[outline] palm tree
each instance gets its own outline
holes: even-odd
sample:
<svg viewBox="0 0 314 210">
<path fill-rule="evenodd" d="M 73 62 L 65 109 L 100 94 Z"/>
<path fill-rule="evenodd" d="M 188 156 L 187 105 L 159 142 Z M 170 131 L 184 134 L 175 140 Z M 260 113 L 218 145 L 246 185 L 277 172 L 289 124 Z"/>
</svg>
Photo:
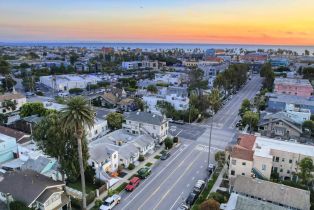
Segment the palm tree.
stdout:
<svg viewBox="0 0 314 210">
<path fill-rule="evenodd" d="M 62 127 L 64 132 L 74 132 L 77 140 L 78 148 L 78 153 L 80 169 L 81 180 L 82 190 L 82 199 L 83 209 L 86 210 L 86 197 L 85 182 L 84 169 L 82 151 L 82 141 L 84 133 L 84 129 L 87 127 L 89 128 L 93 127 L 95 115 L 94 112 L 88 104 L 87 100 L 80 96 L 78 96 L 70 99 L 67 103 L 67 107 L 62 110 Z"/>
</svg>

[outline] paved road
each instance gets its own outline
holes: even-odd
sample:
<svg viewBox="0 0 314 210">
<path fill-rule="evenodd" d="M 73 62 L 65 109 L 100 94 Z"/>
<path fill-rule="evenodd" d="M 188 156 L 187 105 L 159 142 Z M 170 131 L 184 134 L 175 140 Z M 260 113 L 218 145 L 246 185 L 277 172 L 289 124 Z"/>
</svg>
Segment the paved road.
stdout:
<svg viewBox="0 0 314 210">
<path fill-rule="evenodd" d="M 138 188 L 134 192 L 130 193 L 122 192 L 122 202 L 115 209 L 124 210 L 133 210 L 137 209 L 146 210 L 171 210 L 175 209 L 185 200 L 192 189 L 195 182 L 199 179 L 205 179 L 207 175 L 207 166 L 208 144 L 210 123 L 207 121 L 202 124 L 170 125 L 170 130 L 172 127 L 172 134 L 181 137 L 182 143 L 180 147 L 173 150 L 171 156 L 168 160 L 159 162 L 159 164 L 152 169 L 152 174 L 149 178 L 142 182 Z M 214 153 L 219 150 L 224 150 L 225 146 L 234 139 L 236 132 L 234 126 L 237 120 L 238 110 L 244 98 L 253 98 L 256 93 L 260 88 L 261 80 L 258 76 L 254 76 L 243 89 L 239 91 L 237 95 L 224 106 L 214 117 L 215 122 L 213 127 L 211 153 L 211 161 L 214 161 Z"/>
</svg>

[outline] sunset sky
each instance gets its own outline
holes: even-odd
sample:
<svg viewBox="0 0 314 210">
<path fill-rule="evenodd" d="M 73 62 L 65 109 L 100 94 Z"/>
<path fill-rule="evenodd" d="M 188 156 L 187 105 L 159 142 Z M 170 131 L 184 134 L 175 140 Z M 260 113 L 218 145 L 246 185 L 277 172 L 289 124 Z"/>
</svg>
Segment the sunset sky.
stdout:
<svg viewBox="0 0 314 210">
<path fill-rule="evenodd" d="M 314 45 L 314 0 L 309 0 L 0 0 L 0 41 L 12 42 L 19 41 L 93 41 L 116 42 L 165 42 L 188 43 L 215 43 L 238 44 L 271 44 L 294 45 Z"/>
</svg>

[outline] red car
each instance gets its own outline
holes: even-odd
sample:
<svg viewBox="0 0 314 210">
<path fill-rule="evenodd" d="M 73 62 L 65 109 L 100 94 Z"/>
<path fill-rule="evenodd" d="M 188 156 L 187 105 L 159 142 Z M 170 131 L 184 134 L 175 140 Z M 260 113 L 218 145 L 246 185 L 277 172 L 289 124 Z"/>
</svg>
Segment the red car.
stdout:
<svg viewBox="0 0 314 210">
<path fill-rule="evenodd" d="M 126 191 L 132 191 L 138 186 L 140 182 L 140 178 L 136 177 L 133 177 L 130 181 L 129 183 L 125 188 Z"/>
</svg>

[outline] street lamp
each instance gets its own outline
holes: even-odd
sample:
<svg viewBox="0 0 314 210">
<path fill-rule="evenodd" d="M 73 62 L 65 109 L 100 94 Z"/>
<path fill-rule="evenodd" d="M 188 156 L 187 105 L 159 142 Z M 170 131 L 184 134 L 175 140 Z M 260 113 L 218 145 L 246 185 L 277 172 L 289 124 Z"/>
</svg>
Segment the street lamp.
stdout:
<svg viewBox="0 0 314 210">
<path fill-rule="evenodd" d="M 208 156 L 207 167 L 209 166 L 210 162 L 210 154 L 211 144 L 212 134 L 213 122 L 214 114 L 215 114 L 211 109 L 211 115 L 210 130 L 209 142 L 208 149 Z"/>
</svg>

